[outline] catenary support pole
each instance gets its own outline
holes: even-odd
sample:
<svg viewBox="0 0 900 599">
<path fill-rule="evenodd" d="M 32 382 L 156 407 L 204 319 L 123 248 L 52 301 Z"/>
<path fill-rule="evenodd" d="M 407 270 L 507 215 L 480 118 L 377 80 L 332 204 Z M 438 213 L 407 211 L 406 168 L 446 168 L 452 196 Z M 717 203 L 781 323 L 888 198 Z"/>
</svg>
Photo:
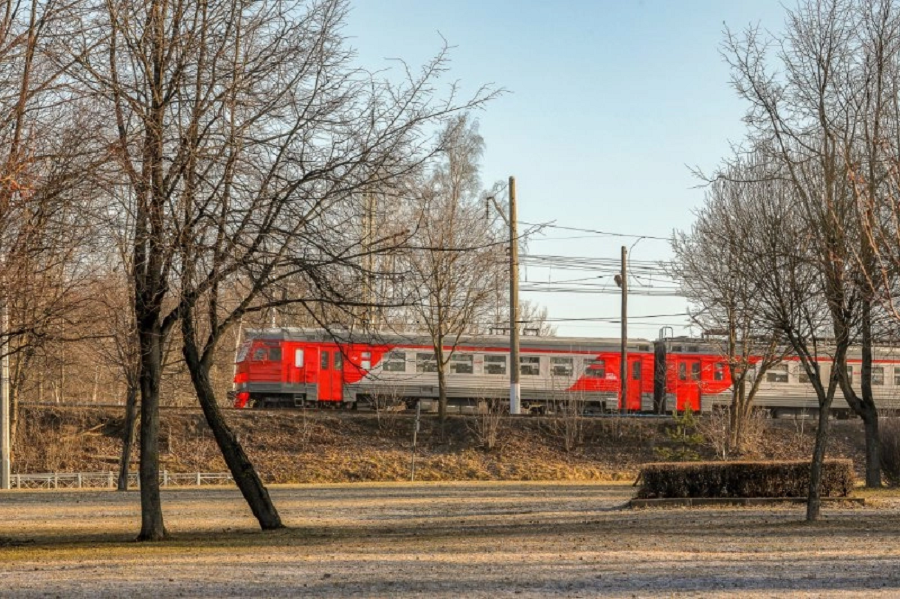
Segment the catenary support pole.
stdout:
<svg viewBox="0 0 900 599">
<path fill-rule="evenodd" d="M 518 293 L 519 289 L 517 217 L 515 178 L 510 175 L 508 184 L 509 194 L 510 265 L 510 306 L 509 310 L 510 316 L 510 414 L 516 415 L 521 413 L 519 350 L 519 343 L 518 312 L 519 306 Z"/>
<path fill-rule="evenodd" d="M 627 411 L 628 362 L 627 345 L 627 251 L 624 245 L 621 248 L 621 353 L 620 376 L 620 408 L 623 412 Z"/>
</svg>

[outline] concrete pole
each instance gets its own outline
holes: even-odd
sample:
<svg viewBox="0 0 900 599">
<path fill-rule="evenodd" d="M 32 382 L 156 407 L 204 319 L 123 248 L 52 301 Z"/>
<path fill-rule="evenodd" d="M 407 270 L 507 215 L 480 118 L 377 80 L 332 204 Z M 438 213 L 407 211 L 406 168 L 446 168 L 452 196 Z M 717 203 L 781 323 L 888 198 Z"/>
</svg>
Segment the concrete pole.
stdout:
<svg viewBox="0 0 900 599">
<path fill-rule="evenodd" d="M 515 178 L 510 175 L 509 180 L 509 218 L 510 240 L 510 378 L 510 414 L 517 415 L 521 413 L 519 350 L 518 308 L 519 304 L 518 294 L 519 290 L 517 216 Z"/>
<path fill-rule="evenodd" d="M 2 386 L 2 398 L 0 398 L 0 489 L 6 490 L 10 488 L 10 474 L 11 468 L 10 449 L 10 430 L 11 426 L 10 411 L 10 379 L 9 356 L 9 322 L 8 293 L 5 293 L 2 310 L 3 332 L 6 342 L 0 346 L 3 354 L 0 364 L 0 386 Z"/>
<path fill-rule="evenodd" d="M 621 353 L 620 376 L 620 408 L 624 413 L 627 409 L 628 366 L 627 341 L 627 270 L 626 265 L 627 251 L 624 245 L 621 248 Z"/>
<path fill-rule="evenodd" d="M 375 280 L 374 275 L 375 263 L 374 254 L 375 222 L 375 194 L 367 190 L 364 195 L 364 263 L 365 273 L 364 294 L 365 325 L 367 329 L 374 328 L 375 321 L 374 314 L 374 290 Z"/>
</svg>

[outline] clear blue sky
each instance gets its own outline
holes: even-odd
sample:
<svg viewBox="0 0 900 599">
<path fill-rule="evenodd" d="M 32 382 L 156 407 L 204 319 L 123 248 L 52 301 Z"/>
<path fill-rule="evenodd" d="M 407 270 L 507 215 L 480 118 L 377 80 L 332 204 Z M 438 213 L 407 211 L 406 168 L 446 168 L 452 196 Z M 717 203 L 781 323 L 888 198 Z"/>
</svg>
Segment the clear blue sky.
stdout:
<svg viewBox="0 0 900 599">
<path fill-rule="evenodd" d="M 504 0 L 356 0 L 345 31 L 359 54 L 358 62 L 368 68 L 391 68 L 389 58 L 398 57 L 419 65 L 441 47 L 441 34 L 453 47 L 451 76 L 471 92 L 481 83 L 493 83 L 511 92 L 477 114 L 486 143 L 482 174 L 485 184 L 516 176 L 520 220 L 668 238 L 673 229 L 688 229 L 704 195 L 687 167 L 713 168 L 744 135 L 744 106 L 729 85 L 729 71 L 719 52 L 725 24 L 737 31 L 754 22 L 770 30 L 781 30 L 785 11 L 777 0 L 735 2 L 723 0 L 570 1 Z M 617 258 L 622 244 L 631 246 L 636 240 L 596 237 L 573 239 L 577 233 L 552 230 L 530 241 L 529 253 Z M 618 317 L 619 297 L 608 295 L 523 293 L 523 298 L 548 306 L 551 318 Z M 681 298 L 631 297 L 629 313 L 634 316 L 685 312 L 687 303 Z M 619 336 L 619 324 L 577 323 L 559 324 L 559 334 L 583 336 Z M 666 242 L 643 239 L 630 253 L 635 260 L 661 260 L 671 256 Z M 674 317 L 632 322 L 628 336 L 655 338 L 661 325 L 683 323 L 686 319 Z M 578 274 L 531 269 L 522 272 L 523 280 L 571 279 Z"/>
</svg>

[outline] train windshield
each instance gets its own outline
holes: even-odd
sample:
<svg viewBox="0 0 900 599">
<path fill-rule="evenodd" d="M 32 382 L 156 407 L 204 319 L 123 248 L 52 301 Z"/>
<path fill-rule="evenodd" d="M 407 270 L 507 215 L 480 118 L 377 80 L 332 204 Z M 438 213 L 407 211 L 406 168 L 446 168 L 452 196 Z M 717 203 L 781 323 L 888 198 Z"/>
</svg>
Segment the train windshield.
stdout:
<svg viewBox="0 0 900 599">
<path fill-rule="evenodd" d="M 281 361 L 282 358 L 281 349 L 276 346 L 263 345 L 253 348 L 251 361 L 256 362 L 264 362 L 269 361 L 276 362 Z"/>
</svg>

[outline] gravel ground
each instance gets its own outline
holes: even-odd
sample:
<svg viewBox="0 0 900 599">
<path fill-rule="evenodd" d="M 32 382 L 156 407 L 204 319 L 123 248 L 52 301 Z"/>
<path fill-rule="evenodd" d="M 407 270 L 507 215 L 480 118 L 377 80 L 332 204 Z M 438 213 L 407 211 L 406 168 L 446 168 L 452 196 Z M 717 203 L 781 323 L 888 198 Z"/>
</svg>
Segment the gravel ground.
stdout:
<svg viewBox="0 0 900 599">
<path fill-rule="evenodd" d="M 10 492 L 0 497 L 0 596 L 11 597 L 257 596 L 262 597 L 568 597 L 730 597 L 737 594 L 754 597 L 893 597 L 900 594 L 900 500 L 881 499 L 873 508 L 826 508 L 824 521 L 806 526 L 801 507 L 645 510 L 622 509 L 634 489 L 621 485 L 547 483 L 461 483 L 453 484 L 369 484 L 273 488 L 271 493 L 289 529 L 270 533 L 259 533 L 237 490 L 203 489 L 164 491 L 165 518 L 173 539 L 161 544 L 132 543 L 139 524 L 139 496 L 135 493 L 95 492 Z"/>
</svg>

